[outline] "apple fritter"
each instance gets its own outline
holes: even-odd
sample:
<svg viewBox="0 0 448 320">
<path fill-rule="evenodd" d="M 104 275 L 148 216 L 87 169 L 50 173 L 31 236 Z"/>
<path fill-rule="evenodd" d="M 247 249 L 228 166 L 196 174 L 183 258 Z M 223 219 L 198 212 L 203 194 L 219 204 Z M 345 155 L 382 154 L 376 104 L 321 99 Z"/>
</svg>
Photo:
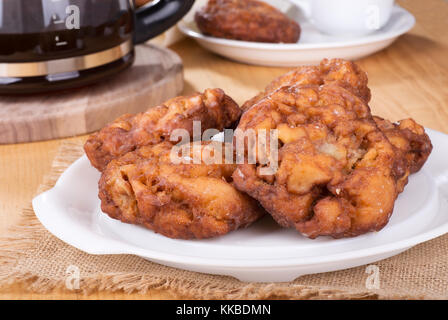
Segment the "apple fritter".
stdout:
<svg viewBox="0 0 448 320">
<path fill-rule="evenodd" d="M 298 23 L 290 18 L 274 7 L 262 1 L 254 0 L 209 0 L 206 6 L 196 12 L 195 19 L 197 25 L 201 32 L 205 34 L 220 38 L 257 42 L 278 43 L 294 43 L 298 42 L 301 33 L 301 29 Z"/>
<path fill-rule="evenodd" d="M 269 177 L 260 174 L 261 163 L 240 165 L 233 175 L 235 187 L 257 199 L 279 224 L 285 227 L 294 227 L 306 237 L 331 236 L 335 238 L 356 236 L 371 231 L 378 231 L 386 225 L 392 213 L 395 201 L 409 172 L 406 158 L 388 139 L 373 120 L 369 107 L 363 99 L 336 83 L 318 85 L 303 85 L 283 86 L 254 105 L 242 115 L 238 128 L 242 130 L 253 129 L 277 129 L 279 142 L 278 171 Z"/>
<path fill-rule="evenodd" d="M 193 138 L 193 121 L 200 121 L 202 133 L 208 129 L 216 129 L 220 131 L 233 126 L 238 121 L 242 111 L 235 102 L 220 89 L 208 89 L 203 92 L 186 97 L 176 97 L 159 106 L 151 108 L 147 111 L 135 115 L 125 114 L 98 132 L 90 136 L 84 147 L 86 153 L 93 166 L 102 172 L 110 161 L 117 158 L 142 146 L 155 144 L 165 141 L 170 141 L 170 136 L 174 129 L 186 129 Z"/>
<path fill-rule="evenodd" d="M 173 145 L 166 141 L 156 145 L 142 147 L 137 150 L 110 162 L 103 173 L 99 183 L 99 194 L 102 210 L 111 217 L 125 222 L 144 226 L 167 237 L 184 239 L 207 238 L 224 235 L 231 231 L 248 226 L 262 216 L 265 212 L 256 201 L 234 188 L 232 184 L 232 174 L 237 166 L 230 164 L 207 164 L 207 160 L 215 149 L 210 149 L 211 142 L 203 142 L 198 146 L 201 157 L 199 163 L 173 164 L 170 156 Z M 192 147 L 189 154 L 185 157 L 187 161 L 192 160 L 197 152 Z M 221 163 L 225 163 L 223 157 Z"/>
<path fill-rule="evenodd" d="M 366 73 L 356 64 L 350 61 L 339 59 L 333 59 L 331 60 L 325 59 L 317 66 L 303 66 L 295 69 L 281 76 L 274 80 L 266 87 L 265 91 L 252 98 L 243 104 L 242 108 L 245 112 L 252 106 L 282 86 L 299 85 L 313 85 L 334 84 L 343 87 L 367 103 L 371 100 L 371 93 L 368 87 L 368 78 Z"/>
</svg>

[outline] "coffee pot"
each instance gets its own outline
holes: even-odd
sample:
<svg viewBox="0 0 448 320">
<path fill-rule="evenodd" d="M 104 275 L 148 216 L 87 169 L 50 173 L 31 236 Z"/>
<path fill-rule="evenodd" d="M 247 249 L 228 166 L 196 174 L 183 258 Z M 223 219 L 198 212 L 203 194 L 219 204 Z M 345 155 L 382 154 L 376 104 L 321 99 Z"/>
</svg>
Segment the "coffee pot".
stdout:
<svg viewBox="0 0 448 320">
<path fill-rule="evenodd" d="M 134 60 L 134 45 L 144 42 L 162 33 L 182 18 L 193 5 L 194 0 L 154 0 L 137 9 L 133 0 L 0 0 L 0 94 L 18 94 L 43 92 L 83 86 L 100 81 L 130 66 Z"/>
</svg>

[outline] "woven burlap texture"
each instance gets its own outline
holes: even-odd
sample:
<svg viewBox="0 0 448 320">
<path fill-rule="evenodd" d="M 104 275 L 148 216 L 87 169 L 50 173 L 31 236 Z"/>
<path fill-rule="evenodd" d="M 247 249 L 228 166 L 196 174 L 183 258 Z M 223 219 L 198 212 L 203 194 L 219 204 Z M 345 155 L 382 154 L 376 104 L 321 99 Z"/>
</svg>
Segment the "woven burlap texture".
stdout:
<svg viewBox="0 0 448 320">
<path fill-rule="evenodd" d="M 303 276 L 290 283 L 243 283 L 231 277 L 204 274 L 186 271 L 160 265 L 132 255 L 107 255 L 97 256 L 84 253 L 59 240 L 46 231 L 37 219 L 31 206 L 22 211 L 21 223 L 8 233 L 9 237 L 0 240 L 0 287 L 16 283 L 23 284 L 33 292 L 45 293 L 55 289 L 66 289 L 67 266 L 76 265 L 80 271 L 80 291 L 87 294 L 96 290 L 134 292 L 144 293 L 152 289 L 167 289 L 181 298 L 202 299 L 264 299 L 271 298 L 294 299 L 345 299 L 368 298 L 393 299 L 448 299 L 448 234 L 415 247 L 397 256 L 375 263 L 379 271 L 379 289 L 367 289 L 369 273 L 365 266 L 335 272 Z M 39 188 L 38 193 L 50 189 L 64 170 L 83 154 L 82 145 L 66 142 L 61 147 L 55 159 L 51 170 Z"/>
</svg>

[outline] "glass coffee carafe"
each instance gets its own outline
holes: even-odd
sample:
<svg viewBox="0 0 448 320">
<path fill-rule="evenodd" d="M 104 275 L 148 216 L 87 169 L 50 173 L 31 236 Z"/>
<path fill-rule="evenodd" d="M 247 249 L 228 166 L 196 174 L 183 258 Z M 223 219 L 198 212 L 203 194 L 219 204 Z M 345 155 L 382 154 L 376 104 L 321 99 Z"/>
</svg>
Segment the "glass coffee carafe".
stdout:
<svg viewBox="0 0 448 320">
<path fill-rule="evenodd" d="M 143 7 L 136 9 L 132 0 L 0 0 L 0 93 L 9 94 L 32 93 L 72 88 L 96 82 L 120 71 L 131 65 L 134 59 L 134 44 L 141 43 L 161 33 L 173 25 L 188 12 L 195 0 L 153 0 Z"/>
</svg>

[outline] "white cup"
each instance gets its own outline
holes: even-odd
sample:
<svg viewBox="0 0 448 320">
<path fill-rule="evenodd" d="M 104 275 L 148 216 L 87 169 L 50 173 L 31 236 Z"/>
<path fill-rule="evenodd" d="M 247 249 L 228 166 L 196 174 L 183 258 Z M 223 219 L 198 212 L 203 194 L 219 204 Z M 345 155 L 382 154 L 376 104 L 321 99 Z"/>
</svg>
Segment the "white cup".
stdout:
<svg viewBox="0 0 448 320">
<path fill-rule="evenodd" d="M 394 0 L 291 0 L 301 8 L 317 29 L 324 33 L 332 35 L 354 37 L 366 35 L 376 31 L 381 28 L 389 21 L 394 4 Z"/>
</svg>

